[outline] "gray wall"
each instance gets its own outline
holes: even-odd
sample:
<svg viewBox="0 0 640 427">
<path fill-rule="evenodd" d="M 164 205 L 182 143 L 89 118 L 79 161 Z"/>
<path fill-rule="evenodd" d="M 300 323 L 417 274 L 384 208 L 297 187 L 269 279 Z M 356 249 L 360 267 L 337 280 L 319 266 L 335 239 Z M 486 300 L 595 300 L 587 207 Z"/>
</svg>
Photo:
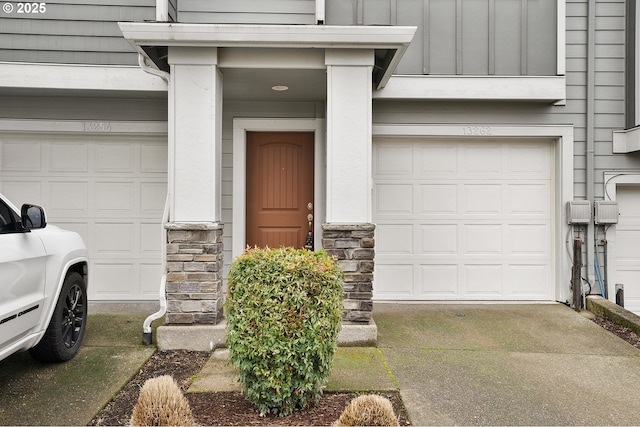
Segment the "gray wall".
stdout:
<svg viewBox="0 0 640 427">
<path fill-rule="evenodd" d="M 55 120 L 84 120 L 107 121 L 159 121 L 166 122 L 168 118 L 166 96 L 156 98 L 142 97 L 138 98 L 134 97 L 102 97 L 76 96 L 68 93 L 63 96 L 25 96 L 0 96 L 0 119 L 32 119 Z"/>
<path fill-rule="evenodd" d="M 315 0 L 190 0 L 178 0 L 178 21 L 182 23 L 216 23 L 220 24 L 231 23 L 254 24 L 315 24 Z"/>
<path fill-rule="evenodd" d="M 575 198 L 586 198 L 586 167 L 587 131 L 589 126 L 593 135 L 595 157 L 595 197 L 599 199 L 604 197 L 603 171 L 640 169 L 640 154 L 612 154 L 612 130 L 623 129 L 625 124 L 624 51 L 624 40 L 625 2 L 621 0 L 597 0 L 598 15 L 596 19 L 594 75 L 595 86 L 593 96 L 594 121 L 587 122 L 587 53 L 588 49 L 587 30 L 587 0 L 567 0 L 567 40 L 566 63 L 567 101 L 565 106 L 558 106 L 525 102 L 517 103 L 495 102 L 490 103 L 453 101 L 445 102 L 409 101 L 374 101 L 373 123 L 403 123 L 436 124 L 440 123 L 473 124 L 483 123 L 506 124 L 569 124 L 574 126 L 574 160 Z"/>
<path fill-rule="evenodd" d="M 16 6 L 13 13 L 0 13 L 0 61 L 15 62 L 40 62 L 74 64 L 137 65 L 137 55 L 124 39 L 117 25 L 118 21 L 136 21 L 155 20 L 155 0 L 52 0 L 46 2 L 46 11 L 42 13 L 19 13 Z"/>
<path fill-rule="evenodd" d="M 553 0 L 327 0 L 326 23 L 330 25 L 409 25 L 418 27 L 415 37 L 397 70 L 398 74 L 537 75 L 556 75 L 556 15 L 557 3 Z"/>
</svg>

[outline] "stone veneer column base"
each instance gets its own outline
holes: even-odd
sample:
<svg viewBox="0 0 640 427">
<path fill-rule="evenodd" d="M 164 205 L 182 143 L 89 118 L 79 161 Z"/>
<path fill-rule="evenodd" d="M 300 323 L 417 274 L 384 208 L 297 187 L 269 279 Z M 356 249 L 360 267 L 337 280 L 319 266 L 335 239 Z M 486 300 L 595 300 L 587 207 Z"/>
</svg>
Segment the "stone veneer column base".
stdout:
<svg viewBox="0 0 640 427">
<path fill-rule="evenodd" d="M 322 241 L 323 248 L 330 255 L 335 256 L 345 275 L 343 287 L 344 309 L 343 321 L 365 323 L 372 321 L 373 299 L 373 278 L 375 251 L 375 244 L 374 235 L 375 225 L 367 223 L 356 224 L 327 223 L 322 225 L 323 232 Z"/>
<path fill-rule="evenodd" d="M 215 222 L 206 222 L 202 223 L 168 223 L 164 225 L 167 230 L 167 268 L 166 291 L 167 302 L 166 325 L 189 325 L 216 324 L 223 319 L 223 309 L 222 278 L 223 270 L 222 239 L 223 225 Z"/>
</svg>

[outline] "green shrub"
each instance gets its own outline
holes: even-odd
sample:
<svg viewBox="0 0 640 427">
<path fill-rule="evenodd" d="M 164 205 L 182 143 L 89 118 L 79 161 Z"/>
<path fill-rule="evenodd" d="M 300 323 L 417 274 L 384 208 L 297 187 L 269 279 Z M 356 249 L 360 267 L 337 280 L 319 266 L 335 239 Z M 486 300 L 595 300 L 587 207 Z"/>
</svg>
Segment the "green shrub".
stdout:
<svg viewBox="0 0 640 427">
<path fill-rule="evenodd" d="M 254 248 L 233 260 L 228 278 L 227 313 L 227 343 L 232 364 L 239 369 L 239 380 L 247 399 L 257 406 L 261 414 L 273 413 L 285 416 L 318 400 L 329 375 L 342 317 L 342 272 L 333 259 L 323 251 L 315 252 L 290 248 L 268 249 Z"/>
</svg>

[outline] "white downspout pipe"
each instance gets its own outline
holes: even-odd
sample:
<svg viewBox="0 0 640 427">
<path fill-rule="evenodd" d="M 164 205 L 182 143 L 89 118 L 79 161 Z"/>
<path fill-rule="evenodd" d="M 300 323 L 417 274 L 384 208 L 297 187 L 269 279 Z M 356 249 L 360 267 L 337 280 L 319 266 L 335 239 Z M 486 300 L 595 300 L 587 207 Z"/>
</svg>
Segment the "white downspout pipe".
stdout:
<svg viewBox="0 0 640 427">
<path fill-rule="evenodd" d="M 152 332 L 151 323 L 165 315 L 167 307 L 166 294 L 166 279 L 167 275 L 166 254 L 167 231 L 163 224 L 169 220 L 169 195 L 167 195 L 162 220 L 162 271 L 163 273 L 160 281 L 159 294 L 159 301 L 160 307 L 158 311 L 150 315 L 144 320 L 143 327 L 143 340 L 145 345 L 150 345 L 152 342 Z"/>
<path fill-rule="evenodd" d="M 159 301 L 160 307 L 158 311 L 148 316 L 143 323 L 143 340 L 145 345 L 150 345 L 152 342 L 152 332 L 151 323 L 165 315 L 167 307 L 166 294 L 166 276 L 167 278 L 166 251 L 167 233 L 164 225 L 169 219 L 169 206 L 170 194 L 167 193 L 161 224 L 162 224 L 162 275 L 159 290 Z M 169 85 L 169 73 L 154 68 L 148 65 L 144 55 L 139 54 L 138 61 L 141 68 L 149 74 L 160 77 Z"/>
</svg>

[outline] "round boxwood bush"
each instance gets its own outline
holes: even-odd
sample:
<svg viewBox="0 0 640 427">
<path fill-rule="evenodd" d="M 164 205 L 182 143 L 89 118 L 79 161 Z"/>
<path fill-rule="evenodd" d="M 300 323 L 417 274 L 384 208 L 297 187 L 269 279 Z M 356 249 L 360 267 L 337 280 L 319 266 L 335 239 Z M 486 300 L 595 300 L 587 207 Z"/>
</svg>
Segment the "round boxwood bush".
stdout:
<svg viewBox="0 0 640 427">
<path fill-rule="evenodd" d="M 342 317 L 342 283 L 343 273 L 334 260 L 323 251 L 315 252 L 290 248 L 254 248 L 248 250 L 232 262 L 228 280 L 228 293 L 226 301 L 227 339 L 231 362 L 239 371 L 239 380 L 247 399 L 257 406 L 261 414 L 271 413 L 285 416 L 318 400 L 329 375 Z"/>
</svg>

